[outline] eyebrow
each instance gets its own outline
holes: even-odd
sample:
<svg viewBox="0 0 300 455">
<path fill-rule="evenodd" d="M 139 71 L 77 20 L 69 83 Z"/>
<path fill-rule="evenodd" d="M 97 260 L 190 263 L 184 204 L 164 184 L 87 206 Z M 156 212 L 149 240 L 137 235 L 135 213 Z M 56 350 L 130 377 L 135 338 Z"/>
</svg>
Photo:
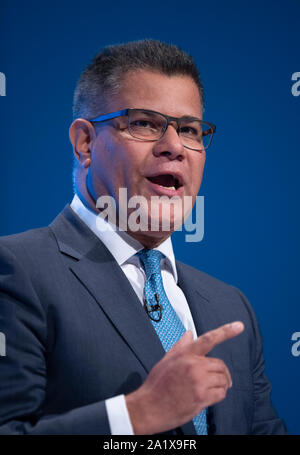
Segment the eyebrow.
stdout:
<svg viewBox="0 0 300 455">
<path fill-rule="evenodd" d="M 203 120 L 198 117 L 196 117 L 188 115 L 185 115 L 181 117 L 178 117 L 183 120 L 190 121 L 201 121 Z"/>
<path fill-rule="evenodd" d="M 133 108 L 135 109 L 143 111 L 147 114 L 151 115 L 152 114 L 159 114 L 164 115 L 168 117 L 180 119 L 187 121 L 202 121 L 202 119 L 201 118 L 190 115 L 184 115 L 180 117 L 170 116 L 172 115 L 161 113 L 163 112 L 154 111 L 150 109 L 138 108 Z"/>
</svg>

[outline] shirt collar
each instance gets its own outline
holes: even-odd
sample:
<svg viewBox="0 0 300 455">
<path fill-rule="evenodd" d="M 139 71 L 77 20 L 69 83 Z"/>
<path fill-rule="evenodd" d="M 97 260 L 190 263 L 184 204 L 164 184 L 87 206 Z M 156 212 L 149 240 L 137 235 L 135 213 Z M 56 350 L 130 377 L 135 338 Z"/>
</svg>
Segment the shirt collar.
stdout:
<svg viewBox="0 0 300 455">
<path fill-rule="evenodd" d="M 116 230 L 116 227 L 102 218 L 101 216 L 97 215 L 86 207 L 78 196 L 76 193 L 70 205 L 73 210 L 104 244 L 112 254 L 119 265 L 121 266 L 127 262 L 132 262 L 133 257 L 138 258 L 134 255 L 143 248 L 143 245 L 135 239 L 123 231 Z M 164 262 L 166 267 L 170 270 L 174 277 L 176 284 L 178 280 L 175 258 L 171 239 L 169 236 L 164 242 L 159 245 L 156 249 L 163 253 L 166 258 Z"/>
</svg>

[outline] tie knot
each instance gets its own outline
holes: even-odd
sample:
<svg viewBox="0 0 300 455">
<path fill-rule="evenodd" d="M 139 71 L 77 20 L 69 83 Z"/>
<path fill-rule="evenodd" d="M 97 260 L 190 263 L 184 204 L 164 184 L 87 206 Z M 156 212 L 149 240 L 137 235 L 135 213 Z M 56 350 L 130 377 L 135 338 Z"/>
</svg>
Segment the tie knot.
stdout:
<svg viewBox="0 0 300 455">
<path fill-rule="evenodd" d="M 137 254 L 145 270 L 146 276 L 148 279 L 152 274 L 156 273 L 160 274 L 161 272 L 161 259 L 163 258 L 163 254 L 159 251 L 150 249 L 151 250 L 145 249 L 144 249 L 137 253 Z"/>
</svg>

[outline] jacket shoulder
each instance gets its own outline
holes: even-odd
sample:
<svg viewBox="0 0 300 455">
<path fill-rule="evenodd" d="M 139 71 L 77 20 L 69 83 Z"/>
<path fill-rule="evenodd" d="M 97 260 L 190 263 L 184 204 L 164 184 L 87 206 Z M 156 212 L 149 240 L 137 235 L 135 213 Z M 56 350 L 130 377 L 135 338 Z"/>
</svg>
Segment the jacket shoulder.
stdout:
<svg viewBox="0 0 300 455">
<path fill-rule="evenodd" d="M 23 257 L 22 256 L 27 253 L 32 255 L 36 251 L 45 252 L 49 248 L 53 249 L 53 245 L 56 241 L 54 235 L 49 227 L 42 227 L 15 234 L 0 237 L 0 248 L 4 250 L 9 250 L 17 256 Z"/>
</svg>

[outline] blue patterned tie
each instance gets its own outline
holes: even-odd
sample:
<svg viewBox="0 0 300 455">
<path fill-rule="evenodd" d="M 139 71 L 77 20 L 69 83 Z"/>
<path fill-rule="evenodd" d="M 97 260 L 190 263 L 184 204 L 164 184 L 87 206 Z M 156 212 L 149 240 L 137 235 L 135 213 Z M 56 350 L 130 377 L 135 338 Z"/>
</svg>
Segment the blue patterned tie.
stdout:
<svg viewBox="0 0 300 455">
<path fill-rule="evenodd" d="M 166 352 L 180 339 L 185 332 L 185 328 L 169 301 L 164 289 L 162 280 L 160 263 L 163 255 L 160 251 L 144 249 L 137 253 L 144 268 L 146 275 L 146 280 L 144 290 L 144 295 L 150 318 L 163 347 Z M 207 434 L 206 410 L 204 410 L 192 419 L 197 433 L 202 435 Z M 162 308 L 162 312 L 159 308 L 159 304 Z"/>
</svg>

